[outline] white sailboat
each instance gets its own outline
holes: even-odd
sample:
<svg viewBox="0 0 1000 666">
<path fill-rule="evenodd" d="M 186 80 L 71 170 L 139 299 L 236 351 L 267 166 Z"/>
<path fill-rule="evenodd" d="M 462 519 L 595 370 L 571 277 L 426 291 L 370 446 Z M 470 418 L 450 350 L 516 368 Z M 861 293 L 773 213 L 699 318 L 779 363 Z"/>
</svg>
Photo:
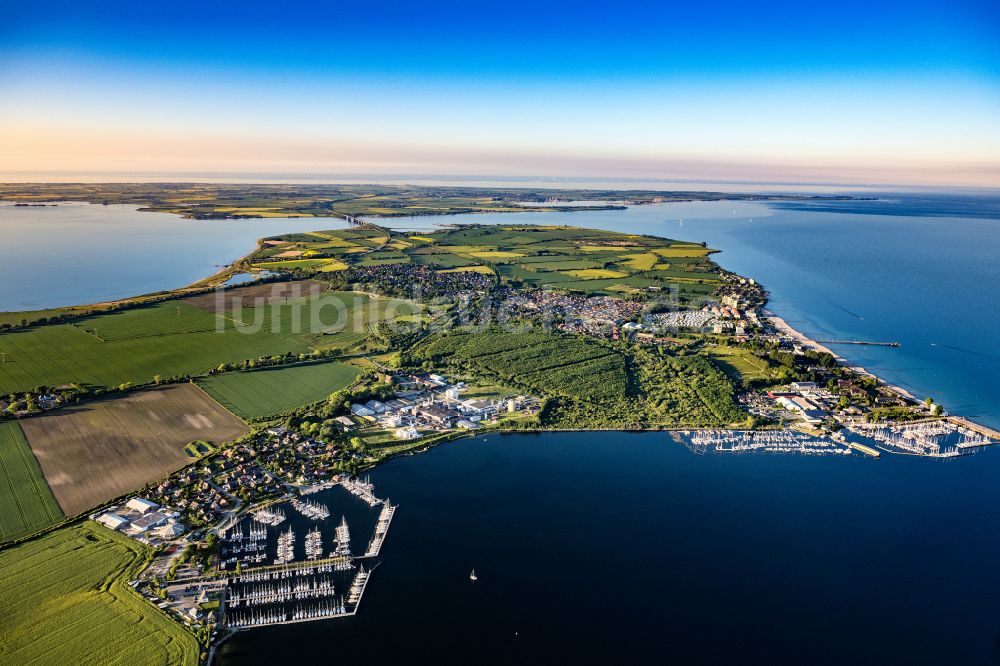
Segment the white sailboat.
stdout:
<svg viewBox="0 0 1000 666">
<path fill-rule="evenodd" d="M 474 568 L 470 573 L 469 577 L 470 581 L 474 582 L 478 580 Z"/>
</svg>

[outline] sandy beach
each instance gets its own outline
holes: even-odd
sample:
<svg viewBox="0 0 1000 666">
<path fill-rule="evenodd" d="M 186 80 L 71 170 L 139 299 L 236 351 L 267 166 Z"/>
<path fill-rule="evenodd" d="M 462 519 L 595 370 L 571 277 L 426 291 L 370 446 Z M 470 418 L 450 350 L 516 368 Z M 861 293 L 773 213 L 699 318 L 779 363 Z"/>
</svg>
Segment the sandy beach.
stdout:
<svg viewBox="0 0 1000 666">
<path fill-rule="evenodd" d="M 886 387 L 907 399 L 916 402 L 920 402 L 913 394 L 902 388 L 884 381 L 876 375 L 859 366 L 854 366 L 841 356 L 827 347 L 809 338 L 789 325 L 786 321 L 768 310 L 764 310 L 764 319 L 779 333 L 793 340 L 804 348 L 828 353 L 835 357 L 840 364 L 857 373 L 873 377 L 882 385 Z"/>
<path fill-rule="evenodd" d="M 812 340 L 803 334 L 794 329 L 782 318 L 767 310 L 764 310 L 765 318 L 771 325 L 774 329 L 783 335 L 792 339 L 803 347 L 817 351 L 828 353 L 836 358 L 841 364 L 848 365 L 847 361 L 833 351 L 821 344 Z"/>
</svg>

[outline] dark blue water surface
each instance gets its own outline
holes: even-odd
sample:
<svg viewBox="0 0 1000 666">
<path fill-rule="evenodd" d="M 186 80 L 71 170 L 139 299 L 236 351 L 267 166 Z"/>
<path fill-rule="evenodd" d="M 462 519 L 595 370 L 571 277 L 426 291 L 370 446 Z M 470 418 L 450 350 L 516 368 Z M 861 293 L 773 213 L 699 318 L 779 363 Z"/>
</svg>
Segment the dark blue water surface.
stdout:
<svg viewBox="0 0 1000 666">
<path fill-rule="evenodd" d="M 357 617 L 241 633 L 223 647 L 219 662 L 226 665 L 297 663 L 567 663 L 996 664 L 1000 631 L 1000 533 L 997 516 L 999 451 L 944 462 L 896 456 L 879 459 L 785 455 L 695 455 L 663 433 L 551 433 L 481 437 L 444 445 L 422 455 L 394 460 L 371 474 L 378 493 L 401 505 Z M 473 567 L 480 581 L 468 581 Z"/>
</svg>

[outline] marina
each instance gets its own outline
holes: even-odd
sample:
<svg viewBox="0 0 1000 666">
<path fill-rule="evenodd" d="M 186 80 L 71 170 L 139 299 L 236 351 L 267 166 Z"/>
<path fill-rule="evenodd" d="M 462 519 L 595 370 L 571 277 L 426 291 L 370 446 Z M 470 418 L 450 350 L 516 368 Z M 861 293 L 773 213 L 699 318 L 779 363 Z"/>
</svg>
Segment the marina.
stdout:
<svg viewBox="0 0 1000 666">
<path fill-rule="evenodd" d="M 226 626 L 232 629 L 240 629 L 321 619 L 347 615 L 356 611 L 361 596 L 357 594 L 352 607 L 348 607 L 339 588 L 347 582 L 344 577 L 349 570 L 328 563 L 321 565 L 309 565 L 233 577 L 227 583 L 225 591 Z"/>
<path fill-rule="evenodd" d="M 851 454 L 847 445 L 830 439 L 819 438 L 808 434 L 788 429 L 782 430 L 748 431 L 714 430 L 682 431 L 678 433 L 684 436 L 680 441 L 693 452 L 701 454 L 710 453 L 792 453 L 818 455 L 840 454 Z"/>
<path fill-rule="evenodd" d="M 335 548 L 332 554 L 334 556 L 350 556 L 350 534 L 348 525 L 346 521 L 346 517 L 342 517 L 341 522 L 336 529 L 335 536 Z"/>
<path fill-rule="evenodd" d="M 275 526 L 280 524 L 286 520 L 286 516 L 282 510 L 272 507 L 268 507 L 252 512 L 251 515 L 255 521 L 267 525 Z"/>
<path fill-rule="evenodd" d="M 361 560 L 376 558 L 380 552 L 397 507 L 375 496 L 370 479 L 342 478 L 303 489 L 301 495 L 252 511 L 235 521 L 225 533 L 221 545 L 224 554 L 223 569 L 232 572 L 225 580 L 220 606 L 226 628 L 238 630 L 343 617 L 356 613 L 375 565 L 361 564 Z M 349 516 L 356 526 L 372 533 L 365 554 L 356 557 L 351 554 L 351 529 L 348 522 Z M 331 506 L 341 514 L 334 525 Z M 288 513 L 284 505 L 290 505 L 293 511 Z"/>
<path fill-rule="evenodd" d="M 848 428 L 851 432 L 869 439 L 885 450 L 896 453 L 934 457 L 954 457 L 968 454 L 996 443 L 993 439 L 982 433 L 947 420 L 933 420 L 891 425 L 857 422 L 849 424 Z"/>
<path fill-rule="evenodd" d="M 313 520 L 324 520 L 330 516 L 330 512 L 327 506 L 311 500 L 301 500 L 297 498 L 291 500 L 291 504 L 295 510 L 304 516 Z"/>
</svg>

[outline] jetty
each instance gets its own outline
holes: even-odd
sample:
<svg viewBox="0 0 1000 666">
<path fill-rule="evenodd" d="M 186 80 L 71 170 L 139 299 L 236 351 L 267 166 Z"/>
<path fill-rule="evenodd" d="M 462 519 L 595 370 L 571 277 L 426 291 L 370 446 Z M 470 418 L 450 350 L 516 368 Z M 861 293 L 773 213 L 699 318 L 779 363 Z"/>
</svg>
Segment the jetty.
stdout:
<svg viewBox="0 0 1000 666">
<path fill-rule="evenodd" d="M 341 481 L 341 485 L 352 494 L 368 504 L 372 507 L 376 506 L 383 501 L 374 496 L 374 486 L 367 477 L 360 479 L 356 478 L 348 478 Z"/>
<path fill-rule="evenodd" d="M 851 442 L 846 442 L 846 445 L 850 448 L 866 455 L 876 458 L 880 458 L 881 452 L 871 447 L 859 443 Z"/>
<path fill-rule="evenodd" d="M 307 533 L 304 544 L 307 560 L 315 560 L 320 558 L 322 554 L 322 536 L 318 526 Z"/>
<path fill-rule="evenodd" d="M 297 498 L 291 501 L 292 507 L 302 515 L 313 520 L 324 520 L 329 517 L 330 513 L 328 506 L 312 500 L 301 500 Z"/>
<path fill-rule="evenodd" d="M 949 416 L 946 420 L 961 428 L 964 428 L 970 431 L 991 439 L 1000 443 L 1000 431 L 995 430 L 977 423 L 968 420 L 962 417 L 953 416 Z"/>
<path fill-rule="evenodd" d="M 350 533 L 348 525 L 344 516 L 335 531 L 335 549 L 330 556 L 350 556 Z"/>
<path fill-rule="evenodd" d="M 280 534 L 277 540 L 277 556 L 274 564 L 284 564 L 292 562 L 295 558 L 294 551 L 294 546 L 295 534 L 291 527 L 287 531 Z"/>
<path fill-rule="evenodd" d="M 847 345 L 875 346 L 888 347 L 901 347 L 901 343 L 897 341 L 884 342 L 878 341 L 845 340 L 816 340 L 815 342 L 822 344 Z"/>
<path fill-rule="evenodd" d="M 364 557 L 376 557 L 379 553 L 384 540 L 397 507 L 392 505 L 387 498 L 383 503 L 383 507 L 378 518 L 375 531 L 366 551 Z"/>
<path fill-rule="evenodd" d="M 286 516 L 282 510 L 274 507 L 267 507 L 252 512 L 251 517 L 256 521 L 265 525 L 276 526 L 280 524 L 286 520 Z"/>
<path fill-rule="evenodd" d="M 366 571 L 362 564 L 355 576 L 348 593 L 348 604 L 352 605 L 355 611 L 360 603 L 362 597 L 368 581 L 370 577 L 371 571 Z"/>
</svg>

